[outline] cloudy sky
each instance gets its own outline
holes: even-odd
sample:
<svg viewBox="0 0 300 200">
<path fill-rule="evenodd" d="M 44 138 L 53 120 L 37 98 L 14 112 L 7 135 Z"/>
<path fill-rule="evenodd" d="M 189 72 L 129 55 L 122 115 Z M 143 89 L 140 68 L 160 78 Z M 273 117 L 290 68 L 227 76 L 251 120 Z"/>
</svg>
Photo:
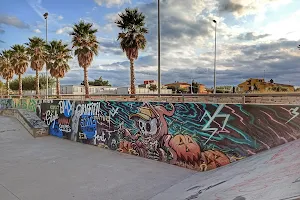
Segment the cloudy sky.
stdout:
<svg viewBox="0 0 300 200">
<path fill-rule="evenodd" d="M 175 81 L 191 82 L 192 79 L 205 84 L 209 87 L 213 85 L 214 37 L 214 26 L 213 19 L 217 20 L 217 85 L 235 85 L 251 77 L 273 79 L 277 82 L 289 84 L 300 85 L 300 51 L 296 49 L 300 42 L 300 0 L 161 0 L 161 47 L 162 83 L 169 83 Z M 137 83 L 150 79 L 157 79 L 157 0 L 1 0 L 0 15 L 0 50 L 7 49 L 14 44 L 21 44 L 27 42 L 28 38 L 34 36 L 45 37 L 45 22 L 42 14 L 49 11 L 48 30 L 48 40 L 60 39 L 70 44 L 71 38 L 68 34 L 71 30 L 72 25 L 82 19 L 88 22 L 92 22 L 98 30 L 97 36 L 100 43 L 100 54 L 94 60 L 89 70 L 89 79 L 101 77 L 108 80 L 115 86 L 129 86 L 129 63 L 124 53 L 120 50 L 118 41 L 116 39 L 119 31 L 114 22 L 118 13 L 129 7 L 136 7 L 146 15 L 146 25 L 149 30 L 147 37 L 148 42 L 146 50 L 141 52 L 136 64 L 136 79 Z M 83 78 L 83 71 L 78 65 L 77 59 L 75 59 L 70 62 L 71 70 L 62 81 L 62 84 L 79 84 Z M 32 70 L 28 70 L 27 74 L 33 74 Z"/>
</svg>

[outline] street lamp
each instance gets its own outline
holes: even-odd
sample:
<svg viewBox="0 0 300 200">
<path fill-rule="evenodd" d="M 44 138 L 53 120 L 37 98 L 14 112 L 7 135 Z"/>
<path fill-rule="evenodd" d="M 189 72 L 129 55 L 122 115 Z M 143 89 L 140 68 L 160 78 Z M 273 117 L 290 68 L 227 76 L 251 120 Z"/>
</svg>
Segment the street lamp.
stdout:
<svg viewBox="0 0 300 200">
<path fill-rule="evenodd" d="M 45 68 L 46 72 L 46 100 L 48 97 L 48 76 L 47 63 Z M 47 21 L 48 17 L 48 13 L 47 12 L 43 15 L 46 21 L 46 42 L 47 44 L 48 36 L 48 32 L 47 34 L 48 30 L 48 25 Z"/>
<path fill-rule="evenodd" d="M 160 50 L 161 52 L 160 45 L 160 35 L 161 37 L 160 30 L 160 0 L 158 0 L 157 6 L 158 12 L 158 34 L 157 32 L 158 36 L 158 95 L 160 98 L 161 94 L 161 68 L 160 63 L 161 65 L 160 60 Z"/>
<path fill-rule="evenodd" d="M 216 50 L 217 36 L 216 37 L 217 29 L 217 21 L 215 20 L 212 21 L 215 23 L 215 50 L 214 65 L 214 92 L 213 90 L 214 94 L 216 94 Z"/>
</svg>

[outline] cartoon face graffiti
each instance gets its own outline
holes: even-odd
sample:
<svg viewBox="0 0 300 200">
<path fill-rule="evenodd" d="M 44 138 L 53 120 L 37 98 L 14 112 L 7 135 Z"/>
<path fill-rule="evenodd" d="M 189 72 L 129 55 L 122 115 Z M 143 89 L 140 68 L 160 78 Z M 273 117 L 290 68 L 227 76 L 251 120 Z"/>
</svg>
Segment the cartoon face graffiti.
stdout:
<svg viewBox="0 0 300 200">
<path fill-rule="evenodd" d="M 137 121 L 138 125 L 139 128 L 142 134 L 146 137 L 148 137 L 156 134 L 157 132 L 158 127 L 157 126 L 157 120 L 158 119 L 154 118 L 149 120 L 140 119 Z"/>
<path fill-rule="evenodd" d="M 139 128 L 140 132 L 145 138 L 153 136 L 156 134 L 157 134 L 158 128 L 158 122 L 156 117 L 151 109 L 146 107 L 142 107 L 141 109 L 140 107 L 140 112 L 132 115 L 130 118 L 134 119 L 136 123 L 136 126 Z"/>
<path fill-rule="evenodd" d="M 192 164 L 194 164 L 198 162 L 200 158 L 200 153 L 201 151 L 199 145 L 195 142 L 191 136 L 187 135 L 183 135 L 179 134 L 181 135 L 177 135 L 171 139 L 169 143 L 171 148 L 176 152 L 178 160 Z"/>
</svg>

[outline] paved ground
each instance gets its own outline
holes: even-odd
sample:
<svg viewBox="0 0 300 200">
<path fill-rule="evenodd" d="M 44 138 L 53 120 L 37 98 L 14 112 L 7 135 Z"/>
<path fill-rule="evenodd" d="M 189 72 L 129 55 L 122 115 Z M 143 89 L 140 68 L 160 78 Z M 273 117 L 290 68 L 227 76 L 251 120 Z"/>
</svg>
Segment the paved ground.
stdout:
<svg viewBox="0 0 300 200">
<path fill-rule="evenodd" d="M 149 160 L 116 152 L 53 137 L 33 138 L 14 118 L 0 117 L 0 200 L 189 200 L 193 199 L 210 200 L 285 200 L 300 199 L 300 140 L 226 166 L 213 171 L 199 173 L 167 164 Z"/>
</svg>

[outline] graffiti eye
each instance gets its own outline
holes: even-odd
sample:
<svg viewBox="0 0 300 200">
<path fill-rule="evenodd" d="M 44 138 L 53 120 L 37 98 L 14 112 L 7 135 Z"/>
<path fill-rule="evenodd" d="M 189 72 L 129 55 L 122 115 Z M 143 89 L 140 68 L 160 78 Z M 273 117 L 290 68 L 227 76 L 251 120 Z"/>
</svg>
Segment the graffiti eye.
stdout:
<svg viewBox="0 0 300 200">
<path fill-rule="evenodd" d="M 188 139 L 188 143 L 193 143 L 193 142 L 189 137 Z"/>
<path fill-rule="evenodd" d="M 142 127 L 143 127 L 143 124 L 140 120 L 139 122 L 139 126 Z"/>
<path fill-rule="evenodd" d="M 183 145 L 184 144 L 182 139 L 180 137 L 179 141 L 179 145 Z"/>
<path fill-rule="evenodd" d="M 146 131 L 150 132 L 151 131 L 151 127 L 150 123 L 147 122 L 146 125 Z"/>
</svg>

